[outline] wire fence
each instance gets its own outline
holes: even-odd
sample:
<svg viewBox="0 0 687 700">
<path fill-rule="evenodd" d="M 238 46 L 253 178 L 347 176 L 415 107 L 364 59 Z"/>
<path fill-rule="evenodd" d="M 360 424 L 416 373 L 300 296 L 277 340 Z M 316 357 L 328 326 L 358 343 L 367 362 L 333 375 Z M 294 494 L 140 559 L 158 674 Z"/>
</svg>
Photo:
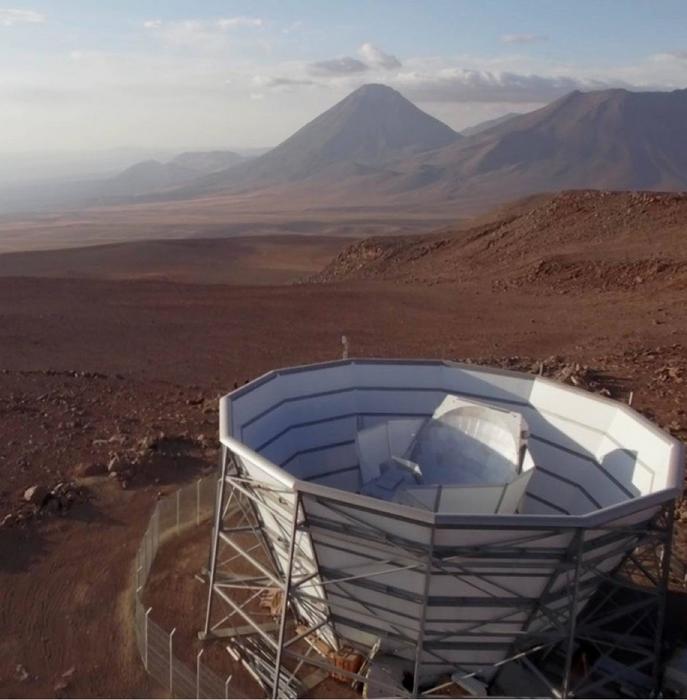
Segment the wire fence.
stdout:
<svg viewBox="0 0 687 700">
<path fill-rule="evenodd" d="M 175 536 L 188 526 L 198 525 L 213 514 L 217 491 L 217 476 L 209 476 L 186 486 L 169 496 L 158 501 L 138 550 L 136 559 L 134 605 L 134 621 L 136 640 L 140 656 L 148 674 L 169 690 L 169 696 L 183 698 L 232 698 L 240 696 L 231 693 L 231 676 L 222 678 L 202 663 L 203 649 L 198 653 L 194 669 L 175 657 L 174 641 L 175 629 L 166 631 L 152 620 L 152 607 L 146 608 L 142 600 L 142 594 L 161 542 L 171 536 Z"/>
</svg>

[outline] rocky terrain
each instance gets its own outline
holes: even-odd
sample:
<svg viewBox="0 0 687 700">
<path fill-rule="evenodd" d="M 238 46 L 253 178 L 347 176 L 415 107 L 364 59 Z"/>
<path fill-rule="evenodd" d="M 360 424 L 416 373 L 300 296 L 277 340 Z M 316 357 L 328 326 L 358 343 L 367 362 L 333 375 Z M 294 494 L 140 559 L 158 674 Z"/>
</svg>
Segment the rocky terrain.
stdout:
<svg viewBox="0 0 687 700">
<path fill-rule="evenodd" d="M 494 289 L 506 292 L 518 289 L 583 295 L 593 291 L 649 290 L 666 286 L 676 290 L 687 288 L 687 195 L 678 193 L 570 191 L 559 194 L 530 198 L 503 209 L 500 216 L 486 224 L 458 231 L 449 230 L 424 236 L 372 238 L 357 243 L 343 250 L 314 280 L 324 282 L 357 279 L 385 279 L 408 283 L 461 283 L 468 280 L 491 284 Z"/>
</svg>

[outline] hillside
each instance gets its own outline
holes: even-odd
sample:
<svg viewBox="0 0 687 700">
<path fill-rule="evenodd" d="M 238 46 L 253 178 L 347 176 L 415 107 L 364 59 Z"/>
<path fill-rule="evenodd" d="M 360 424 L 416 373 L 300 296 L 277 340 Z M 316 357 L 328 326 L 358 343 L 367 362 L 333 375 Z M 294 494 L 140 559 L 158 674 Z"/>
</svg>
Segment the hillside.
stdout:
<svg viewBox="0 0 687 700">
<path fill-rule="evenodd" d="M 634 289 L 647 291 L 657 288 L 687 289 L 687 194 L 570 191 L 554 195 L 532 197 L 503 208 L 494 220 L 465 230 L 446 230 L 428 235 L 369 239 L 353 244 L 339 254 L 316 279 L 328 282 L 357 279 L 382 279 L 410 283 L 458 283 L 473 281 L 496 290 L 520 288 L 537 292 L 578 294 L 593 290 Z"/>
<path fill-rule="evenodd" d="M 470 127 L 464 128 L 460 133 L 465 137 L 474 136 L 487 130 L 495 127 L 503 123 L 514 117 L 520 116 L 520 113 L 514 112 L 509 112 L 498 117 L 481 122 Z"/>
</svg>

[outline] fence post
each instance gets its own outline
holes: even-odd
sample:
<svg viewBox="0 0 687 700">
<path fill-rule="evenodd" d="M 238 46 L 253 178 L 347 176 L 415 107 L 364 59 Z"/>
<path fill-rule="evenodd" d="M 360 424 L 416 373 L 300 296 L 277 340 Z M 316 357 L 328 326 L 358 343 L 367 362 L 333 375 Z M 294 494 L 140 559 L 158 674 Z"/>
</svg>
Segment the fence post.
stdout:
<svg viewBox="0 0 687 700">
<path fill-rule="evenodd" d="M 198 699 L 201 697 L 200 692 L 200 685 L 201 683 L 200 678 L 201 658 L 205 650 L 204 648 L 199 651 L 197 656 L 196 667 L 196 698 Z"/>
<path fill-rule="evenodd" d="M 196 525 L 200 525 L 200 486 L 202 479 L 198 479 L 196 483 Z"/>
<path fill-rule="evenodd" d="M 155 525 L 154 556 L 156 555 L 159 548 L 160 534 L 160 502 L 158 502 L 156 507 L 155 516 Z"/>
<path fill-rule="evenodd" d="M 176 493 L 176 522 L 177 536 L 180 531 L 180 500 L 181 488 Z"/>
<path fill-rule="evenodd" d="M 152 610 L 152 607 L 150 607 L 146 610 L 145 615 L 144 637 L 145 639 L 145 668 L 148 672 L 148 635 L 149 615 Z"/>
<path fill-rule="evenodd" d="M 229 685 L 232 679 L 232 674 L 230 674 L 227 678 L 225 682 L 225 699 L 227 699 L 230 697 L 229 694 Z"/>
<path fill-rule="evenodd" d="M 173 637 L 176 631 L 175 627 L 171 632 L 169 636 L 169 684 L 170 696 L 173 696 L 173 668 L 174 670 L 173 661 Z"/>
</svg>

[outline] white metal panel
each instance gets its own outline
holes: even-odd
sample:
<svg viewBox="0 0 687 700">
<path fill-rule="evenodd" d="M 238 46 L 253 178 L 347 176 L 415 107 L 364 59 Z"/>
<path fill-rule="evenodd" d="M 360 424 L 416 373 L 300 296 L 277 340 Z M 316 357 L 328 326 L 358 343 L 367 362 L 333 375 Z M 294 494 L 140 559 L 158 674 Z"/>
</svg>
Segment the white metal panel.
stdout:
<svg viewBox="0 0 687 700">
<path fill-rule="evenodd" d="M 593 394 L 575 389 L 544 378 L 537 377 L 534 382 L 534 386 L 530 396 L 531 403 L 537 410 L 565 416 L 596 428 L 601 431 L 607 431 L 617 412 L 617 404 L 605 400 Z"/>
<path fill-rule="evenodd" d="M 502 401 L 519 403 L 528 402 L 534 383 L 534 378 L 523 375 L 517 376 L 506 373 L 494 372 L 487 368 L 475 366 L 471 369 L 465 366 L 459 367 L 448 365 L 443 368 L 442 384 L 449 392 L 459 394 L 471 394 L 475 398 L 482 397 Z"/>
<path fill-rule="evenodd" d="M 349 468 L 358 466 L 356 451 L 353 443 L 334 445 L 303 453 L 296 456 L 288 463 L 289 470 L 304 479 Z"/>
<path fill-rule="evenodd" d="M 502 497 L 504 489 L 503 485 L 482 485 L 473 487 L 469 486 L 445 486 L 441 488 L 440 500 L 437 510 L 443 512 L 463 513 L 467 514 L 474 513 L 495 513 Z"/>
</svg>

